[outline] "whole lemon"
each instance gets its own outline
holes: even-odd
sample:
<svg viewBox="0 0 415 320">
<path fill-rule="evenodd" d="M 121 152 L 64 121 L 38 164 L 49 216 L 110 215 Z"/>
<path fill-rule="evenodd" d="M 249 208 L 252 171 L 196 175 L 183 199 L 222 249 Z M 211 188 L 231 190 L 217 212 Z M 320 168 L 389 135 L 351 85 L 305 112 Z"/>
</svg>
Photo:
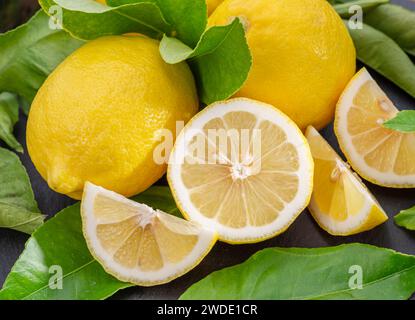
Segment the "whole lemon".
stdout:
<svg viewBox="0 0 415 320">
<path fill-rule="evenodd" d="M 87 43 L 63 61 L 47 79 L 36 95 L 30 110 L 27 129 L 27 143 L 30 156 L 37 169 L 52 189 L 76 199 L 81 198 L 85 181 L 89 181 L 127 196 L 136 194 L 146 189 L 164 175 L 167 165 L 158 159 L 153 158 L 153 151 L 160 146 L 162 129 L 166 129 L 175 134 L 176 121 L 187 121 L 198 111 L 198 100 L 193 76 L 186 63 L 171 65 L 164 62 L 159 53 L 159 42 L 145 37 L 111 36 L 101 38 Z"/>
<path fill-rule="evenodd" d="M 237 95 L 255 99 L 271 104 L 280 109 L 289 116 L 303 129 L 310 125 L 320 129 L 332 120 L 336 103 L 345 86 L 355 73 L 356 55 L 355 49 L 351 38 L 341 19 L 326 0 L 226 0 L 210 15 L 209 25 L 222 25 L 227 24 L 238 16 L 245 26 L 247 40 L 253 56 L 253 66 L 247 81 Z"/>
</svg>

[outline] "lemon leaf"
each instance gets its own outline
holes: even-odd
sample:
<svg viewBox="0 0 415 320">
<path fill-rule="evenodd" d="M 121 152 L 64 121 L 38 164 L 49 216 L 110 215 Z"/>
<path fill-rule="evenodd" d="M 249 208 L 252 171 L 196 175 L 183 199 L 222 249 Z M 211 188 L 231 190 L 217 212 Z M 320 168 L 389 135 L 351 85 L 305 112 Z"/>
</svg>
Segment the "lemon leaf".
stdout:
<svg viewBox="0 0 415 320">
<path fill-rule="evenodd" d="M 378 72 L 393 82 L 413 97 L 415 97 L 415 66 L 411 60 L 395 41 L 380 31 L 364 23 L 362 29 L 356 29 L 350 28 L 347 20 L 345 23 L 349 28 L 349 32 L 354 42 L 357 52 L 358 59 Z"/>
<path fill-rule="evenodd" d="M 341 2 L 333 3 L 334 8 L 341 17 L 345 18 L 349 17 L 353 14 L 355 13 L 349 9 L 353 6 L 358 6 L 365 12 L 366 12 L 375 7 L 389 2 L 389 0 L 356 0 L 352 1 L 345 1 Z"/>
<path fill-rule="evenodd" d="M 398 113 L 395 118 L 389 120 L 384 123 L 383 126 L 389 129 L 390 129 L 403 132 L 415 132 L 415 110 L 403 110 Z"/>
<path fill-rule="evenodd" d="M 187 45 L 192 47 L 196 45 L 205 29 L 207 24 L 207 8 L 205 0 L 179 0 L 181 1 L 173 0 L 107 0 L 107 4 L 111 6 L 118 6 L 126 4 L 130 4 L 144 2 L 150 2 L 156 4 L 160 9 L 167 22 L 171 25 L 175 36 Z"/>
<path fill-rule="evenodd" d="M 159 8 L 156 4 L 149 2 L 142 2 L 112 7 L 106 6 L 92 0 L 40 0 L 39 2 L 45 12 L 49 14 L 59 24 L 72 35 L 77 38 L 85 40 L 91 40 L 102 36 L 113 35 L 135 32 L 147 35 L 154 38 L 161 38 L 162 34 L 171 32 L 171 27 L 164 18 Z"/>
<path fill-rule="evenodd" d="M 49 27 L 49 18 L 44 12 L 40 11 L 25 24 L 11 31 L 0 35 L 0 92 L 12 92 L 24 97 L 29 102 L 31 102 L 39 88 L 47 77 L 63 59 L 82 44 L 84 43 L 74 39 L 68 34 L 61 30 L 54 30 Z"/>
<path fill-rule="evenodd" d="M 0 227 L 9 228 L 30 234 L 43 223 L 44 216 L 39 212 L 30 183 L 29 178 L 25 170 L 18 157 L 13 153 L 0 147 Z"/>
<path fill-rule="evenodd" d="M 5 92 L 5 93 L 0 94 L 0 139 L 4 141 L 8 146 L 14 149 L 19 152 L 23 152 L 23 148 L 13 135 L 13 126 L 17 123 L 18 119 L 18 115 L 19 105 L 16 95 Z"/>
<path fill-rule="evenodd" d="M 373 27 L 386 34 L 390 37 L 395 40 L 395 42 L 409 54 L 415 57 L 415 34 L 414 30 L 415 22 L 415 12 L 409 10 L 400 6 L 391 4 L 385 4 L 387 5 L 382 5 L 372 10 L 365 15 L 365 22 Z"/>
<path fill-rule="evenodd" d="M 189 60 L 190 65 L 196 78 L 202 102 L 209 104 L 216 101 L 227 99 L 239 90 L 247 78 L 252 64 L 252 58 L 245 38 L 245 34 L 243 26 L 239 19 L 235 19 L 232 23 L 226 26 L 218 26 L 207 29 L 194 49 L 192 49 L 177 39 L 166 36 L 163 37 L 160 46 L 160 52 L 164 60 L 169 63 L 178 63 L 185 60 Z"/>
<path fill-rule="evenodd" d="M 406 229 L 415 231 L 415 206 L 411 208 L 406 210 L 401 211 L 398 215 L 396 215 L 394 219 L 396 224 L 399 226 L 406 228 Z"/>
<path fill-rule="evenodd" d="M 252 300 L 272 300 L 276 299 L 289 300 L 327 300 L 354 299 L 358 300 L 371 299 L 375 300 L 400 299 L 408 299 L 415 290 L 415 256 L 405 255 L 389 249 L 380 248 L 363 244 L 347 244 L 342 246 L 312 249 L 296 248 L 271 248 L 260 251 L 242 264 L 215 272 L 193 285 L 180 298 L 184 300 L 190 299 L 201 300 L 231 300 L 235 299 Z"/>
<path fill-rule="evenodd" d="M 44 299 L 89 300 L 105 299 L 121 289 L 132 286 L 132 284 L 122 282 L 107 274 L 98 262 L 93 258 L 88 249 L 82 231 L 82 226 L 79 203 L 62 210 L 35 231 L 27 242 L 25 249 L 13 267 L 0 292 L 0 300 L 5 299 Z M 133 199 L 177 216 L 178 211 L 168 187 L 152 187 Z M 55 279 L 63 285 L 61 290 L 54 290 L 49 284 L 54 274 L 50 270 L 57 270 L 56 267 L 61 268 L 62 274 Z"/>
<path fill-rule="evenodd" d="M 111 295 L 120 289 L 131 285 L 119 281 L 106 273 L 102 267 L 93 259 L 88 250 L 82 232 L 79 203 L 63 210 L 34 232 L 31 238 L 27 241 L 25 249 L 12 269 L 0 292 L 0 299 L 101 299 Z M 56 280 L 57 285 L 59 280 L 62 284 L 62 290 L 53 290 L 49 284 L 53 274 L 48 271 L 53 266 L 57 266 L 62 273 Z"/>
</svg>

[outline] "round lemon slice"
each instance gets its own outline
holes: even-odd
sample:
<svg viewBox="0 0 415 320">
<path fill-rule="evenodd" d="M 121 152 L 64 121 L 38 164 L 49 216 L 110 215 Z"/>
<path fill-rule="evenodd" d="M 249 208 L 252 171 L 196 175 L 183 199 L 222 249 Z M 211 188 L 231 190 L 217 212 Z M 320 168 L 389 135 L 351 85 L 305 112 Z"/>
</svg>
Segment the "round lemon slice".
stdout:
<svg viewBox="0 0 415 320">
<path fill-rule="evenodd" d="M 335 124 L 335 130 L 341 148 L 354 170 L 367 180 L 378 185 L 397 188 L 415 188 L 415 133 L 405 133 L 388 129 L 383 126 L 384 122 L 396 116 L 398 110 L 373 79 L 364 67 L 355 76 L 351 81 L 342 95 L 337 105 Z"/>
<path fill-rule="evenodd" d="M 311 196 L 313 180 L 313 162 L 308 144 L 303 134 L 289 118 L 273 106 L 252 100 L 240 98 L 214 104 L 206 108 L 194 117 L 186 126 L 179 136 L 170 156 L 168 171 L 168 180 L 177 204 L 185 217 L 218 232 L 220 240 L 230 243 L 250 243 L 265 240 L 285 231 L 308 204 Z"/>
<path fill-rule="evenodd" d="M 106 271 L 120 280 L 143 286 L 151 286 L 166 283 L 186 273 L 196 266 L 211 249 L 217 239 L 216 234 L 195 224 L 151 208 L 146 205 L 135 202 L 115 193 L 86 182 L 81 208 L 84 235 L 91 253 L 100 263 Z"/>
<path fill-rule="evenodd" d="M 306 136 L 309 142 L 315 165 L 314 186 L 313 194 L 309 207 L 310 211 L 317 222 L 323 229 L 333 235 L 350 235 L 369 230 L 386 221 L 388 218 L 376 200 L 357 175 L 353 173 L 326 141 L 313 127 L 307 127 Z"/>
</svg>

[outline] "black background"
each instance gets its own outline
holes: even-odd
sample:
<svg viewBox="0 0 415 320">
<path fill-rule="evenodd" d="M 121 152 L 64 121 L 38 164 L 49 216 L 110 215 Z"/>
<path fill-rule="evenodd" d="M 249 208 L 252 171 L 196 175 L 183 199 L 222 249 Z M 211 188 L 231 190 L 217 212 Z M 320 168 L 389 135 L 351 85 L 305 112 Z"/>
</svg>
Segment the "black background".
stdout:
<svg viewBox="0 0 415 320">
<path fill-rule="evenodd" d="M 393 249 L 410 254 L 415 254 L 415 232 L 411 232 L 398 227 L 393 222 L 393 216 L 401 210 L 415 205 L 415 194 L 414 189 L 401 190 L 383 188 L 367 183 L 369 188 L 377 198 L 391 219 L 384 224 L 368 232 L 349 237 L 332 237 L 318 227 L 306 210 L 285 233 L 273 239 L 258 244 L 234 246 L 218 242 L 201 264 L 186 275 L 168 284 L 149 288 L 135 287 L 123 290 L 112 297 L 116 299 L 176 299 L 189 286 L 215 270 L 241 263 L 254 253 L 263 248 L 276 246 L 285 247 L 314 247 L 333 246 L 345 243 L 360 242 Z M 20 158 L 28 171 L 39 207 L 43 213 L 50 217 L 75 201 L 51 191 L 35 169 L 26 151 L 25 138 L 26 116 L 20 114 L 20 120 L 15 129 L 15 135 L 25 148 L 25 153 Z M 14 263 L 23 249 L 28 236 L 12 230 L 0 229 L 0 285 L 2 284 Z M 415 100 L 390 82 L 369 69 L 380 85 L 400 109 L 414 109 Z M 22 1 L 26 4 L 24 11 L 19 11 L 14 21 L 23 21 L 34 6 L 29 3 L 32 1 Z M 331 125 L 323 131 L 324 135 L 335 148 L 339 150 Z M 415 0 L 395 0 L 394 2 L 415 10 Z M 6 5 L 17 0 L 0 0 L 0 17 L 4 18 Z M 0 19 L 0 28 L 7 28 L 3 25 Z M 9 16 L 7 22 L 13 21 Z M 0 146 L 4 147 L 1 141 Z"/>
</svg>

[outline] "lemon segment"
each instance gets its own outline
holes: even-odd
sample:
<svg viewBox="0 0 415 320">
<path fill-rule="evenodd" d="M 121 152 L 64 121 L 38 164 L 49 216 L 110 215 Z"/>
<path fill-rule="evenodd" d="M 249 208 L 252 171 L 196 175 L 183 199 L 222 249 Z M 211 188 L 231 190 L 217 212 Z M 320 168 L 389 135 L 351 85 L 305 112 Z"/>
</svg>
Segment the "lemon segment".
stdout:
<svg viewBox="0 0 415 320">
<path fill-rule="evenodd" d="M 299 129 L 288 117 L 272 106 L 249 99 L 239 98 L 213 104 L 195 116 L 180 134 L 171 154 L 168 169 L 168 180 L 178 207 L 189 220 L 195 221 L 218 232 L 220 240 L 230 243 L 248 243 L 262 241 L 285 231 L 308 204 L 312 192 L 313 162 L 307 141 Z"/>
<path fill-rule="evenodd" d="M 386 221 L 388 217 L 370 192 L 364 185 L 356 174 L 352 173 L 348 166 L 337 154 L 317 131 L 317 130 L 310 126 L 306 132 L 306 136 L 309 142 L 315 165 L 314 186 L 313 194 L 310 202 L 309 209 L 318 224 L 325 230 L 333 235 L 350 235 L 369 230 Z"/>
<path fill-rule="evenodd" d="M 135 202 L 115 193 L 86 182 L 81 208 L 83 230 L 89 249 L 93 255 L 108 272 L 120 280 L 143 286 L 151 286 L 166 283 L 182 275 L 195 267 L 212 248 L 217 238 L 215 233 L 203 228 L 198 225 L 151 208 L 146 205 Z"/>
<path fill-rule="evenodd" d="M 378 185 L 397 188 L 411 188 L 415 187 L 415 140 L 415 133 L 406 133 L 392 130 L 383 126 L 384 122 L 396 116 L 398 110 L 369 74 L 367 70 L 364 68 L 359 71 L 346 88 L 337 105 L 335 124 L 335 130 L 341 148 L 354 170 L 367 180 Z"/>
</svg>

